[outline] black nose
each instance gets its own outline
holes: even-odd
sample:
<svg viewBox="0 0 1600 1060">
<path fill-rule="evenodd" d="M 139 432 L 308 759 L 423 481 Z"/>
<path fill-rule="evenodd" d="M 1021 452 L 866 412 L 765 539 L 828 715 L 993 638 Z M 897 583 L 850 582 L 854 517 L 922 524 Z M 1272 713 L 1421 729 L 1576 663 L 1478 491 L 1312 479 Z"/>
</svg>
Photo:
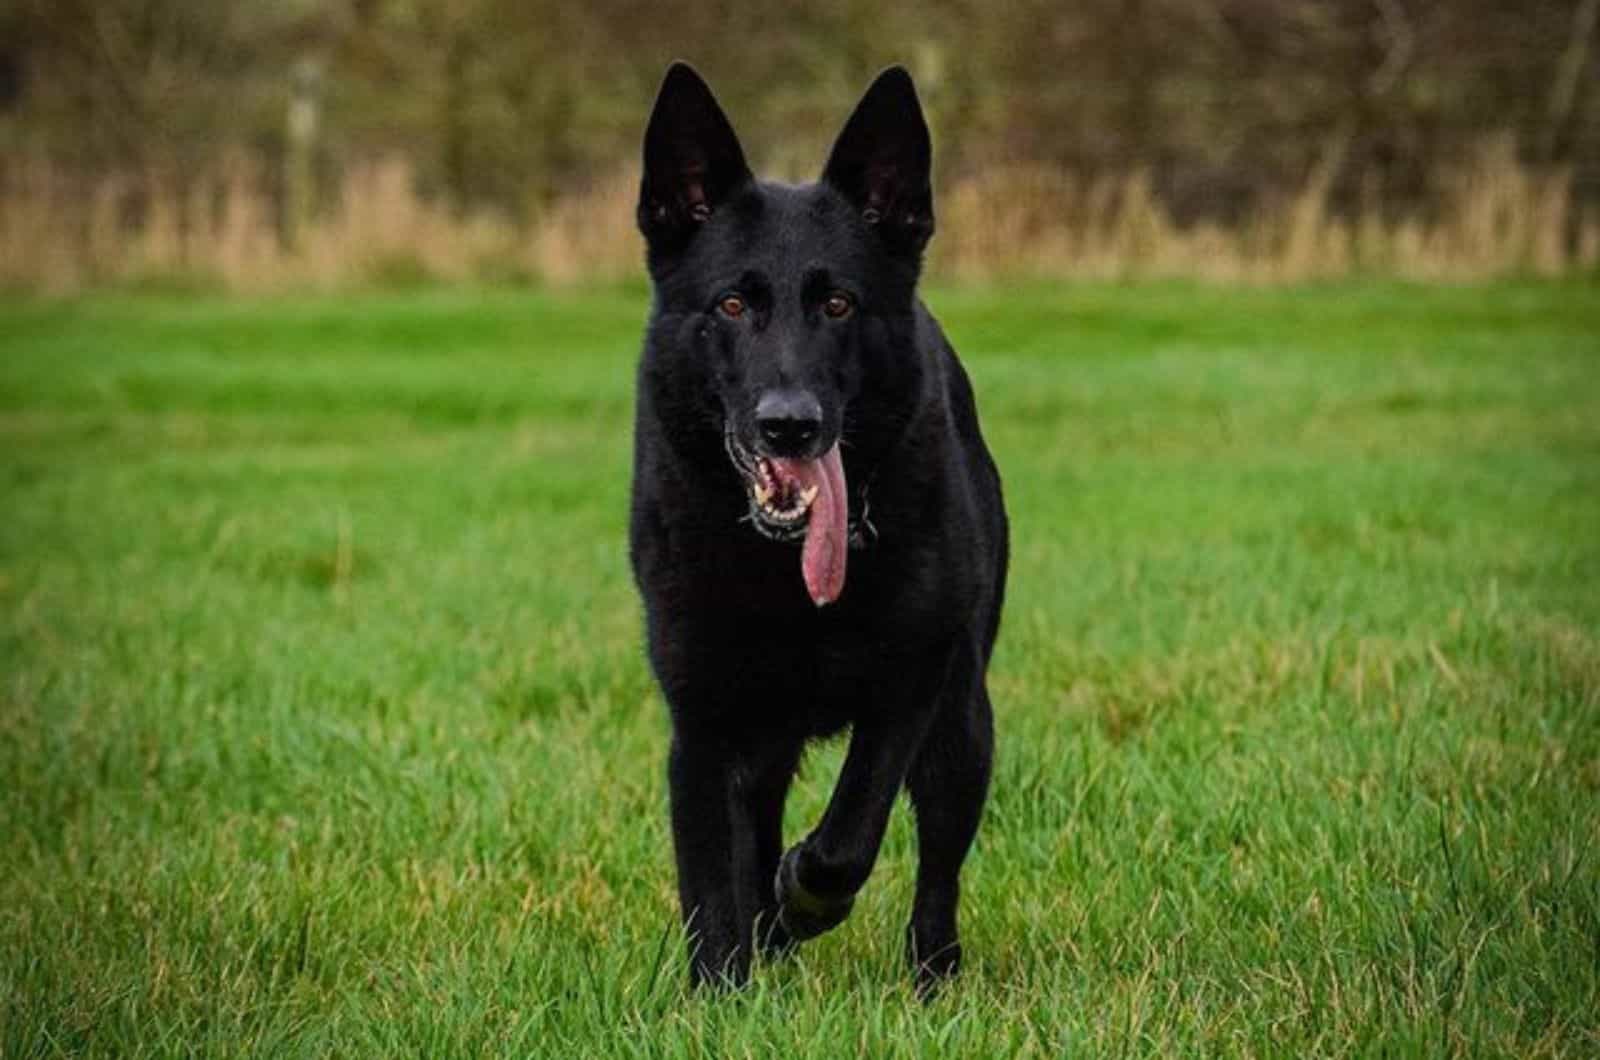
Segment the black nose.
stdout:
<svg viewBox="0 0 1600 1060">
<path fill-rule="evenodd" d="M 755 424 L 762 440 L 774 456 L 793 457 L 805 455 L 822 430 L 822 410 L 817 398 L 808 391 L 789 389 L 768 391 L 758 401 L 755 416 Z"/>
</svg>

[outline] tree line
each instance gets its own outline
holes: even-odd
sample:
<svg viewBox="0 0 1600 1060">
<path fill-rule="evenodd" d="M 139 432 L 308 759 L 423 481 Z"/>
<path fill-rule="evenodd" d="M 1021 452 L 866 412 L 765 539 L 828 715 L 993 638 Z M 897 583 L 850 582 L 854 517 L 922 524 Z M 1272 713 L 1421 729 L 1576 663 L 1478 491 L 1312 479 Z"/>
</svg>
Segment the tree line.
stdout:
<svg viewBox="0 0 1600 1060">
<path fill-rule="evenodd" d="M 282 211 L 293 213 L 296 172 L 327 197 L 345 166 L 378 153 L 404 154 L 424 195 L 461 213 L 488 210 L 520 222 L 536 218 L 571 189 L 632 163 L 653 91 L 668 60 L 687 57 L 712 81 L 758 166 L 794 178 L 809 177 L 850 105 L 877 68 L 902 61 L 915 73 L 935 132 L 939 179 L 954 180 L 996 165 L 1035 164 L 1087 175 L 1141 170 L 1174 219 L 1231 222 L 1299 187 L 1321 166 L 1332 208 L 1427 212 L 1445 173 L 1491 136 L 1508 141 L 1520 165 L 1569 170 L 1571 195 L 1581 206 L 1600 200 L 1600 57 L 1595 42 L 1598 0 L 1021 0 L 1003 5 L 960 0 L 865 5 L 814 0 L 755 8 L 722 0 L 615 0 L 585 4 L 513 0 L 12 0 L 0 8 L 0 147 L 8 157 L 43 157 L 72 174 L 159 173 L 181 182 L 233 152 L 263 161 Z"/>
</svg>

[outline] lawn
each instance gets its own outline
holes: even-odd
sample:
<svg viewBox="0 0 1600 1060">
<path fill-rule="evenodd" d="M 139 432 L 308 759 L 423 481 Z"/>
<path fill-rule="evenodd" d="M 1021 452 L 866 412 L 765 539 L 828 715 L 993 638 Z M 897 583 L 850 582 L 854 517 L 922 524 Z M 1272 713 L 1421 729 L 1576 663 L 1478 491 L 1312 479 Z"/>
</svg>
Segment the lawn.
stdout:
<svg viewBox="0 0 1600 1060">
<path fill-rule="evenodd" d="M 991 678 L 1000 741 L 992 800 L 964 880 L 965 977 L 924 1006 L 899 960 L 916 853 L 904 806 L 851 921 L 729 997 L 686 992 L 665 814 L 665 713 L 646 669 L 624 547 L 632 373 L 645 294 L 433 291 L 240 300 L 153 294 L 0 301 L 0 1055 L 288 1054 L 453 1056 L 1320 1055 L 1600 1054 L 1600 286 L 1575 284 L 1434 288 L 1368 284 L 1248 291 L 1174 285 L 932 290 L 928 298 L 967 361 L 1013 514 L 1012 591 Z M 788 808 L 791 838 L 817 819 L 841 756 L 837 744 L 814 752 Z"/>
</svg>

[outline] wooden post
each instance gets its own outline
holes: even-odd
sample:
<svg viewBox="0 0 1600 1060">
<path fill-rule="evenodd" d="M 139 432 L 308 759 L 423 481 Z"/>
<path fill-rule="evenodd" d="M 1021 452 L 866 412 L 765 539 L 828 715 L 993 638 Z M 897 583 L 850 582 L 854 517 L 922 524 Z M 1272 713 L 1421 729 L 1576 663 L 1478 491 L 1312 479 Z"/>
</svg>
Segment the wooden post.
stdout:
<svg viewBox="0 0 1600 1060">
<path fill-rule="evenodd" d="M 314 148 L 319 124 L 321 65 L 315 58 L 301 57 L 293 70 L 287 118 L 287 137 L 285 157 L 283 233 L 285 246 L 291 251 L 299 250 L 314 207 Z"/>
</svg>

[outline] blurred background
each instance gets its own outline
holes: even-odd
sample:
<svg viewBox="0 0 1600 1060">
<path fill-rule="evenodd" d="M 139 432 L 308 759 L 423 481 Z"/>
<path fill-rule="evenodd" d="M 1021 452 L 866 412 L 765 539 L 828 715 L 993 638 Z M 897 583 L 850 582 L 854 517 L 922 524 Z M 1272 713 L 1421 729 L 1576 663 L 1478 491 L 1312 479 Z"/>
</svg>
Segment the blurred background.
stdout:
<svg viewBox="0 0 1600 1060">
<path fill-rule="evenodd" d="M 1172 275 L 1270 281 L 1365 273 L 1439 279 L 1592 270 L 1600 258 L 1600 72 L 1596 0 L 1093 0 L 1074 3 L 792 3 L 755 15 L 748 6 L 704 0 L 573 4 L 500 0 L 7 0 L 0 8 L 0 284 L 59 290 L 106 282 L 212 281 L 234 288 L 441 280 L 609 281 L 637 275 L 641 250 L 631 224 L 638 142 L 656 84 L 668 60 L 687 57 L 712 81 L 760 172 L 796 179 L 814 176 L 837 127 L 876 69 L 902 61 L 915 73 L 935 132 L 941 222 L 932 265 L 943 278 Z"/>
</svg>

